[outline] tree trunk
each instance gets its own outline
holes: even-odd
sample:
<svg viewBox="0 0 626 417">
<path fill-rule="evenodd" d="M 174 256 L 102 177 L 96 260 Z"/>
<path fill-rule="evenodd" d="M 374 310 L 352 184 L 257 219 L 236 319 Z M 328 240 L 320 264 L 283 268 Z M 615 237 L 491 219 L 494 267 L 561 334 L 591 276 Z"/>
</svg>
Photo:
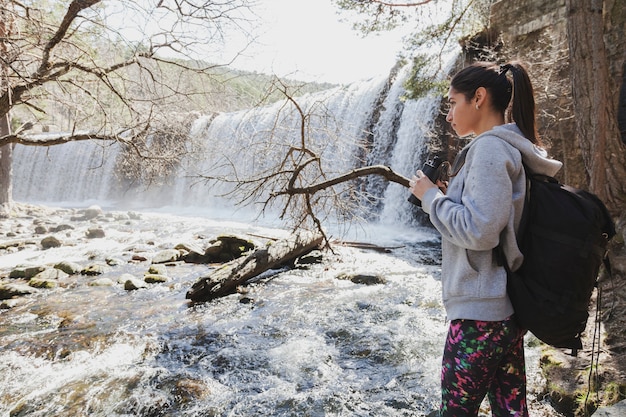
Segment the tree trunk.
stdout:
<svg viewBox="0 0 626 417">
<path fill-rule="evenodd" d="M 625 147 L 621 141 L 617 121 L 617 111 L 611 88 L 612 83 L 604 38 L 603 4 L 602 0 L 566 0 L 568 15 L 567 29 L 570 54 L 570 63 L 576 132 L 581 149 L 589 182 L 589 189 L 600 197 L 614 215 L 620 214 L 626 204 L 626 162 Z"/>
<path fill-rule="evenodd" d="M 12 204 L 12 155 L 13 145 L 11 144 L 0 147 L 0 215 L 7 215 L 10 213 Z M 9 114 L 8 114 L 0 118 L 0 137 L 5 136 L 10 134 Z"/>
<path fill-rule="evenodd" d="M 323 242 L 323 235 L 304 231 L 273 243 L 266 248 L 260 249 L 245 257 L 236 259 L 219 268 L 207 276 L 198 279 L 187 293 L 186 298 L 196 302 L 207 301 L 227 295 L 235 293 L 238 286 L 265 271 L 287 263 L 308 252 L 318 247 Z"/>
</svg>

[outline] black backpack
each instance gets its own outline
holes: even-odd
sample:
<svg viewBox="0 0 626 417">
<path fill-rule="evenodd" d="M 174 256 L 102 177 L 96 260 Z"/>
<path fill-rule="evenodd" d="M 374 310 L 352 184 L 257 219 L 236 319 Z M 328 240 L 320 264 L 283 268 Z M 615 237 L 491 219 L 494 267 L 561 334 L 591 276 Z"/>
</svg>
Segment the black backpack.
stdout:
<svg viewBox="0 0 626 417">
<path fill-rule="evenodd" d="M 607 253 L 608 242 L 615 234 L 615 226 L 605 205 L 592 193 L 561 184 L 555 178 L 531 173 L 525 166 L 527 177 L 526 200 L 518 234 L 518 244 L 524 256 L 523 265 L 515 272 L 510 271 L 507 263 L 503 261 L 508 273 L 508 293 L 514 308 L 517 322 L 547 344 L 560 348 L 572 348 L 573 354 L 582 347 L 581 336 L 586 326 L 590 301 L 597 279 L 600 267 L 603 262 L 609 267 Z"/>
</svg>

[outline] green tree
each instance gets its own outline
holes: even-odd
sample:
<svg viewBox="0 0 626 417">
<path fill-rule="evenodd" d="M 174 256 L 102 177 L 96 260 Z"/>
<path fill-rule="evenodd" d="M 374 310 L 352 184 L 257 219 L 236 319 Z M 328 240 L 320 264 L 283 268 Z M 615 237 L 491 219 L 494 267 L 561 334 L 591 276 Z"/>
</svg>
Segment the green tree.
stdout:
<svg viewBox="0 0 626 417">
<path fill-rule="evenodd" d="M 573 113 L 571 119 L 577 133 L 577 142 L 570 142 L 568 146 L 578 146 L 584 162 L 586 184 L 576 184 L 598 194 L 616 217 L 626 211 L 626 150 L 621 138 L 617 122 L 618 99 L 626 56 L 622 53 L 626 48 L 624 39 L 626 23 L 626 6 L 623 0 L 566 0 L 567 16 L 568 59 L 571 78 L 571 93 L 573 101 Z M 497 2 L 488 0 L 430 0 L 412 1 L 356 0 L 335 0 L 340 9 L 357 12 L 357 20 L 354 26 L 365 33 L 382 30 L 388 30 L 408 23 L 421 28 L 407 38 L 406 58 L 416 62 L 414 76 L 407 85 L 409 91 L 418 94 L 425 89 L 424 80 L 428 80 L 427 68 L 440 69 L 431 59 L 438 54 L 430 54 L 431 65 L 424 64 L 424 46 L 444 45 L 434 49 L 438 52 L 451 42 L 468 41 L 468 36 L 489 28 L 490 7 Z M 487 29 L 488 36 L 498 36 Z M 425 19 L 433 22 L 429 25 L 425 24 Z M 506 51 L 500 51 L 501 56 L 506 56 Z M 553 9 L 559 4 L 554 0 Z M 554 61 L 554 66 L 561 65 Z"/>
</svg>

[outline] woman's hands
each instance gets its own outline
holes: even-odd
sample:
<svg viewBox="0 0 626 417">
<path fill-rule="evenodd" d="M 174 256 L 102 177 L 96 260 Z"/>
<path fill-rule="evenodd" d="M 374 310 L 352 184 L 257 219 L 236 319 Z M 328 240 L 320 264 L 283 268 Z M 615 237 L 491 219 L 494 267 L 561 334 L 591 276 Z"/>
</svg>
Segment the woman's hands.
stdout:
<svg viewBox="0 0 626 417">
<path fill-rule="evenodd" d="M 409 182 L 410 188 L 411 193 L 421 201 L 424 195 L 428 189 L 433 188 L 440 188 L 445 194 L 447 187 L 447 182 L 443 182 L 437 179 L 437 184 L 435 184 L 421 171 L 423 170 L 418 170 Z"/>
</svg>

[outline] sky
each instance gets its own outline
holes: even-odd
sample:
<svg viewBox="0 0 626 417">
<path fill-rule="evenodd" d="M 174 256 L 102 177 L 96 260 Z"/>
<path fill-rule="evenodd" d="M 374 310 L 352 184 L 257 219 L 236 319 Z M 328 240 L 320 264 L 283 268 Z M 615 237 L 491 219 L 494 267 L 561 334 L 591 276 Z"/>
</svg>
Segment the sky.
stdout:
<svg viewBox="0 0 626 417">
<path fill-rule="evenodd" d="M 257 44 L 253 45 L 244 53 L 248 56 L 238 58 L 233 65 L 239 69 L 249 70 L 302 80 L 345 84 L 382 75 L 387 75 L 395 63 L 402 45 L 400 33 L 371 34 L 366 37 L 352 28 L 350 21 L 341 22 L 337 7 L 332 4 L 330 0 L 259 0 L 259 7 L 257 11 L 264 23 L 261 29 Z"/>
</svg>

